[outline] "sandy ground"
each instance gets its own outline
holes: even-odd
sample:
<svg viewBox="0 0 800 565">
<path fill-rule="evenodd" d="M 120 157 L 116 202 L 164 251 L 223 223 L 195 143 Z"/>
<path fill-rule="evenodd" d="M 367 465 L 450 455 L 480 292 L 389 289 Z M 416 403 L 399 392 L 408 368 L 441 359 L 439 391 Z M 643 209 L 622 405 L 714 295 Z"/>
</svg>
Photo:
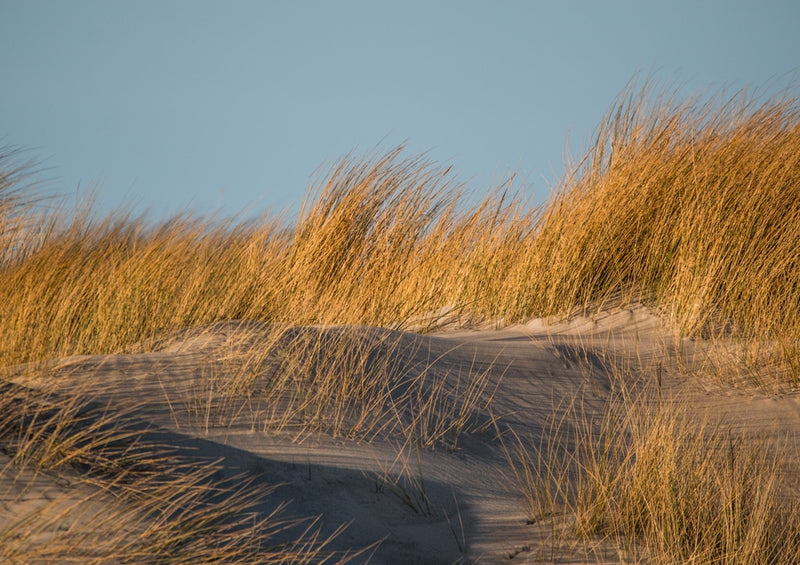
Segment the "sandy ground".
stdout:
<svg viewBox="0 0 800 565">
<path fill-rule="evenodd" d="M 791 391 L 759 392 L 747 387 L 722 386 L 691 371 L 703 356 L 699 344 L 676 340 L 643 308 L 551 325 L 540 320 L 504 329 L 449 329 L 425 335 L 393 332 L 408 345 L 408 366 L 420 366 L 418 355 L 448 369 L 452 375 L 488 370 L 489 381 L 483 395 L 494 394 L 489 410 L 477 415 L 475 430 L 461 436 L 455 449 L 413 449 L 398 435 L 358 441 L 323 433 L 301 434 L 288 429 L 280 433 L 261 430 L 258 403 L 218 406 L 228 417 L 220 419 L 213 410 L 202 410 L 203 401 L 217 402 L 208 392 L 209 367 L 225 367 L 223 361 L 237 335 L 258 333 L 259 325 L 223 324 L 167 340 L 151 353 L 67 358 L 55 363 L 46 379 L 64 389 L 83 387 L 98 404 L 129 413 L 135 421 L 149 426 L 148 434 L 200 463 L 219 461 L 219 477 L 247 477 L 265 489 L 280 484 L 262 503 L 265 515 L 281 501 L 287 501 L 286 516 L 317 517 L 323 538 L 346 524 L 346 528 L 328 547 L 338 551 L 371 548 L 353 561 L 377 563 L 530 563 L 554 558 L 563 563 L 621 562 L 612 545 L 600 542 L 593 548 L 550 545 L 548 528 L 528 523 L 525 503 L 513 480 L 506 455 L 497 439 L 497 430 L 511 428 L 522 437 L 540 437 L 553 417 L 570 399 L 581 398 L 588 417 L 599 414 L 614 385 L 602 359 L 624 360 L 651 380 L 660 366 L 663 399 L 687 398 L 700 419 L 707 413 L 753 435 L 783 437 L 793 443 L 800 429 L 800 395 Z M 38 507 L 58 516 L 53 500 L 81 499 L 86 487 L 41 474 L 1 486 L 5 519 Z M 385 335 L 389 330 L 356 327 L 345 329 L 368 337 Z M 24 381 L 24 387 L 42 386 L 41 382 Z"/>
</svg>

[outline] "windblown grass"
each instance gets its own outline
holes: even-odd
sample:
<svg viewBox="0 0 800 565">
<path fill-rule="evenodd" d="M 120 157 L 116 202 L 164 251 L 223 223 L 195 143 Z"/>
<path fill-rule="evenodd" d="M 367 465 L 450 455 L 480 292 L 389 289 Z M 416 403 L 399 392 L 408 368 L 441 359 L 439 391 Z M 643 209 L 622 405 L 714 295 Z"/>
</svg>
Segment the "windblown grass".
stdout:
<svg viewBox="0 0 800 565">
<path fill-rule="evenodd" d="M 780 336 L 795 338 L 798 334 L 798 264 L 796 250 L 800 241 L 800 105 L 789 95 L 764 101 L 741 92 L 725 99 L 723 92 L 706 100 L 675 101 L 667 97 L 655 98 L 647 85 L 640 92 L 625 92 L 599 127 L 596 143 L 576 173 L 563 179 L 565 190 L 548 205 L 537 241 L 538 255 L 549 260 L 552 279 L 531 289 L 555 312 L 572 305 L 591 305 L 622 292 L 624 301 L 641 300 L 660 307 L 683 333 L 691 335 L 727 333 L 760 338 Z"/>
<path fill-rule="evenodd" d="M 416 157 L 402 157 L 402 148 L 362 159 L 346 157 L 313 186 L 295 223 L 288 223 L 282 215 L 251 223 L 180 216 L 156 225 L 120 212 L 95 220 L 88 209 L 72 217 L 50 214 L 33 218 L 12 247 L 7 244 L 0 274 L 1 362 L 5 364 L 77 353 L 115 352 L 146 343 L 165 331 L 231 318 L 294 324 L 361 324 L 402 327 L 411 320 L 437 321 L 429 315 L 446 307 L 457 319 L 519 321 L 535 316 L 562 316 L 611 304 L 643 302 L 660 310 L 685 335 L 732 335 L 779 343 L 787 360 L 797 352 L 800 301 L 800 117 L 797 99 L 789 96 L 763 100 L 746 92 L 678 101 L 646 87 L 626 90 L 598 128 L 595 144 L 577 167 L 566 174 L 553 198 L 542 208 L 533 207 L 507 183 L 487 193 L 482 202 L 470 206 L 449 172 Z M 18 169 L 7 156 L 0 195 L 3 233 L 12 233 L 22 211 Z"/>
<path fill-rule="evenodd" d="M 800 103 L 789 93 L 769 100 L 743 92 L 679 100 L 649 85 L 627 88 L 600 124 L 593 146 L 576 167 L 569 168 L 551 200 L 536 208 L 508 180 L 473 205 L 449 171 L 418 157 L 404 157 L 402 147 L 363 158 L 345 157 L 315 183 L 294 223 L 281 215 L 248 222 L 180 216 L 158 223 L 120 211 L 98 218 L 89 204 L 70 214 L 46 206 L 26 185 L 29 168 L 12 149 L 0 152 L 0 367 L 81 354 L 151 350 L 170 332 L 230 320 L 260 321 L 275 329 L 261 353 L 230 358 L 240 369 L 228 384 L 212 378 L 192 410 L 210 426 L 212 399 L 221 386 L 224 398 L 252 395 L 257 386 L 274 401 L 253 417 L 263 429 L 299 428 L 364 439 L 398 426 L 414 446 L 455 445 L 486 397 L 487 371 L 445 376 L 426 366 L 412 373 L 391 365 L 393 342 L 366 345 L 329 326 L 354 324 L 426 331 L 451 323 L 507 323 L 641 302 L 661 313 L 681 335 L 717 338 L 733 364 L 747 369 L 768 364 L 770 379 L 795 382 L 800 378 L 800 259 Z M 565 504 L 575 511 L 577 532 L 607 535 L 633 547 L 642 542 L 667 561 L 735 562 L 734 555 L 752 556 L 752 562 L 774 562 L 779 551 L 798 559 L 796 522 L 770 503 L 778 475 L 712 428 L 690 432 L 674 414 L 650 413 L 634 402 L 621 422 L 607 415 L 599 444 L 588 428 L 574 437 L 585 451 L 568 451 L 569 466 L 539 469 L 519 450 L 523 476 L 577 487 L 568 494 L 547 490 L 548 513 Z M 75 405 L 29 404 L 4 391 L 1 401 L 11 408 L 28 407 L 21 418 L 0 421 L 4 433 L 16 430 L 7 450 L 17 466 L 42 470 L 66 464 L 128 475 L 102 454 L 129 440 L 117 425 L 74 426 L 83 419 Z M 183 523 L 169 510 L 131 538 L 115 538 L 134 558 L 164 551 L 159 531 L 190 535 L 188 560 L 246 560 L 265 541 L 248 529 L 194 546 L 208 532 L 206 518 L 226 513 L 205 503 Z M 34 562 L 34 546 L 11 545 L 3 557 Z M 191 501 L 197 492 L 192 474 L 172 486 Z M 0 541 L 18 540 L 22 522 L 0 534 Z M 112 481 L 123 501 L 136 492 Z M 48 546 L 66 555 L 77 541 Z M 644 498 L 642 481 L 655 481 Z M 106 532 L 97 522 L 87 532 Z"/>
<path fill-rule="evenodd" d="M 794 495 L 785 475 L 784 446 L 742 437 L 730 429 L 710 422 L 698 421 L 683 402 L 655 402 L 654 396 L 622 388 L 609 398 L 601 415 L 595 419 L 585 413 L 579 399 L 558 417 L 554 416 L 543 437 L 527 439 L 505 429 L 502 441 L 512 469 L 511 481 L 516 483 L 527 505 L 530 523 L 543 530 L 543 544 L 537 549 L 542 558 L 555 561 L 561 550 L 576 538 L 584 543 L 591 554 L 605 541 L 611 541 L 623 563 L 714 563 L 791 564 L 800 561 L 800 527 Z"/>
<path fill-rule="evenodd" d="M 0 398 L 0 449 L 3 463 L 0 467 L 1 502 L 4 510 L 0 520 L 0 559 L 12 563 L 153 563 L 309 563 L 335 557 L 323 551 L 327 541 L 320 538 L 309 521 L 283 518 L 281 503 L 265 514 L 264 505 L 270 490 L 262 485 L 249 486 L 245 476 L 223 482 L 215 477 L 219 469 L 213 462 L 202 463 L 173 452 L 147 437 L 147 429 L 133 424 L 131 416 L 109 411 L 77 395 L 49 393 L 5 383 Z"/>
<path fill-rule="evenodd" d="M 490 419 L 489 408 L 505 367 L 465 365 L 451 359 L 452 350 L 432 356 L 425 339 L 386 329 L 342 326 L 312 327 L 254 326 L 249 328 L 235 328 L 235 340 L 220 348 L 225 354 L 214 362 L 208 362 L 189 396 L 170 398 L 188 418 L 188 424 L 206 430 L 240 424 L 260 432 L 289 432 L 299 439 L 316 432 L 361 441 L 380 439 L 402 439 L 417 447 L 456 449 L 462 434 L 486 428 Z M 183 425 L 175 414 L 177 427 Z"/>
</svg>

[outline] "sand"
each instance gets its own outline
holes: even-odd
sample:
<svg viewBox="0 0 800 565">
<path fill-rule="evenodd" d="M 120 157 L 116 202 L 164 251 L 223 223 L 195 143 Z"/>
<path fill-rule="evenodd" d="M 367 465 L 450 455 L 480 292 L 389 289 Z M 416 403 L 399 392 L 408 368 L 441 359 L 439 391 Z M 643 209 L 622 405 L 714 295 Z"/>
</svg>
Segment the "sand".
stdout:
<svg viewBox="0 0 800 565">
<path fill-rule="evenodd" d="M 126 414 L 128 420 L 147 429 L 148 436 L 201 466 L 215 460 L 218 479 L 249 480 L 268 495 L 256 510 L 266 516 L 283 501 L 285 517 L 314 517 L 323 539 L 346 526 L 326 547 L 343 555 L 365 548 L 352 562 L 388 563 L 532 563 L 555 558 L 562 563 L 622 562 L 619 551 L 607 540 L 590 546 L 549 543 L 552 533 L 545 525 L 528 523 L 529 514 L 497 435 L 499 430 L 512 429 L 522 437 L 541 438 L 551 420 L 573 399 L 580 398 L 587 418 L 598 417 L 615 384 L 602 360 L 623 360 L 650 380 L 624 383 L 658 401 L 653 375 L 661 374 L 661 402 L 680 400 L 697 413 L 697 419 L 712 418 L 754 437 L 780 437 L 794 443 L 800 428 L 800 394 L 788 389 L 768 391 L 719 383 L 695 371 L 703 359 L 702 343 L 676 339 L 646 308 L 634 308 L 553 325 L 541 320 L 503 328 L 445 328 L 426 335 L 361 327 L 316 329 L 352 332 L 370 340 L 389 334 L 406 345 L 408 367 L 421 367 L 420 360 L 434 360 L 449 375 L 462 375 L 479 370 L 488 376 L 482 394 L 493 401 L 475 417 L 473 429 L 460 435 L 455 448 L 414 448 L 399 434 L 357 440 L 324 432 L 264 431 L 258 402 L 226 404 L 210 392 L 211 367 L 224 368 L 234 342 L 240 345 L 268 327 L 234 322 L 197 329 L 166 339 L 151 353 L 73 357 L 55 361 L 44 379 L 15 378 L 18 387 L 33 389 L 54 385 L 61 391 L 83 390 L 98 407 Z M 40 509 L 39 520 L 52 522 L 49 528 L 80 527 L 80 520 L 63 511 L 76 501 L 94 495 L 98 513 L 112 498 L 93 494 L 89 485 L 44 474 L 11 479 L 5 473 L 0 529 L 18 517 Z M 47 528 L 37 534 L 46 540 Z M 1 454 L 0 467 L 9 460 Z"/>
</svg>

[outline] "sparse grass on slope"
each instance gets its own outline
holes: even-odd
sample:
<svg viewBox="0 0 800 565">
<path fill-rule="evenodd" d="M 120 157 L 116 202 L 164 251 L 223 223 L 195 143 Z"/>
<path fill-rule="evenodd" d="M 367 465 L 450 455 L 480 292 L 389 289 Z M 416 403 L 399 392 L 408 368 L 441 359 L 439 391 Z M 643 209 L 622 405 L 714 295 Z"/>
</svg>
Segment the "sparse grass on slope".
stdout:
<svg viewBox="0 0 800 565">
<path fill-rule="evenodd" d="M 279 504 L 265 514 L 264 503 L 270 487 L 249 484 L 245 476 L 226 481 L 215 478 L 220 468 L 212 462 L 188 457 L 158 443 L 129 415 L 119 414 L 89 402 L 79 394 L 61 395 L 5 383 L 0 386 L 0 485 L 3 511 L 0 515 L 0 560 L 5 563 L 177 563 L 307 563 L 335 559 L 332 553 L 323 551 L 326 543 L 308 521 L 282 518 L 283 506 Z"/>
<path fill-rule="evenodd" d="M 626 376 L 610 368 L 620 386 L 608 400 L 602 415 L 587 416 L 578 398 L 562 416 L 553 418 L 542 437 L 527 438 L 505 429 L 503 443 L 513 471 L 510 478 L 517 484 L 527 504 L 530 522 L 545 534 L 538 554 L 555 562 L 560 550 L 577 538 L 591 548 L 603 540 L 612 542 L 624 563 L 772 564 L 794 564 L 800 560 L 800 521 L 795 498 L 796 478 L 786 476 L 786 446 L 746 437 L 712 422 L 697 421 L 697 415 L 685 401 L 654 402 L 655 398 L 625 389 Z"/>
<path fill-rule="evenodd" d="M 207 358 L 189 393 L 177 392 L 169 402 L 180 407 L 172 415 L 178 429 L 184 424 L 205 430 L 239 424 L 264 433 L 288 432 L 300 439 L 310 434 L 322 432 L 329 436 L 369 442 L 377 438 L 405 441 L 416 447 L 456 449 L 462 435 L 488 426 L 489 407 L 506 366 L 495 366 L 494 362 L 468 365 L 452 358 L 459 346 L 433 355 L 426 338 L 386 329 L 343 326 L 321 327 L 285 327 L 264 324 L 249 328 L 235 322 L 226 325 L 233 328 L 235 337 Z M 221 329 L 213 325 L 208 331 L 213 334 Z"/>
</svg>

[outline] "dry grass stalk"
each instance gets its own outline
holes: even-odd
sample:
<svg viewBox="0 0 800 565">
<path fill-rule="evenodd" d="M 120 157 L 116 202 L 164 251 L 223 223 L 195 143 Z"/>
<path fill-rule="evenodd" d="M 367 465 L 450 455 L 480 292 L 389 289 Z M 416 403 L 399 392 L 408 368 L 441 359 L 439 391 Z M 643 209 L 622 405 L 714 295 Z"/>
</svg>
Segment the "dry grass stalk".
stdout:
<svg viewBox="0 0 800 565">
<path fill-rule="evenodd" d="M 270 490 L 261 485 L 251 485 L 245 476 L 223 481 L 217 479 L 218 465 L 187 458 L 153 442 L 142 427 L 123 414 L 106 411 L 77 394 L 59 395 L 31 391 L 17 385 L 4 384 L 0 398 L 0 446 L 7 461 L 0 470 L 3 506 L 7 511 L 0 520 L 0 557 L 7 563 L 99 563 L 118 562 L 213 563 L 304 563 L 320 561 L 329 540 L 321 539 L 310 521 L 282 518 L 283 505 L 279 504 L 265 516 L 263 508 Z M 44 484 L 45 494 L 36 495 Z"/>
<path fill-rule="evenodd" d="M 164 331 L 233 318 L 292 324 L 362 324 L 401 327 L 403 322 L 449 306 L 463 320 L 523 320 L 533 316 L 555 316 L 614 303 L 646 302 L 667 315 L 684 335 L 734 335 L 744 339 L 773 340 L 787 362 L 797 350 L 799 265 L 795 251 L 800 245 L 800 107 L 791 95 L 765 100 L 744 92 L 678 102 L 647 84 L 640 90 L 629 87 L 599 126 L 595 144 L 543 209 L 533 208 L 506 183 L 470 207 L 447 170 L 438 169 L 420 157 L 402 158 L 402 148 L 361 160 L 347 156 L 313 186 L 293 226 L 281 216 L 243 223 L 177 217 L 156 226 L 122 212 L 94 221 L 88 208 L 69 219 L 53 215 L 25 232 L 32 242 L 17 242 L 14 259 L 3 262 L 0 291 L 4 363 L 84 352 L 114 352 L 148 342 Z M 0 220 L 6 232 L 19 214 L 18 171 L 11 167 L 0 190 L 0 200 L 17 212 L 5 212 Z"/>
<path fill-rule="evenodd" d="M 613 394 L 599 418 L 585 413 L 579 397 L 555 415 L 541 438 L 528 440 L 507 429 L 500 435 L 512 469 L 512 479 L 518 486 L 528 508 L 530 522 L 545 531 L 551 559 L 555 559 L 558 549 L 577 537 L 589 547 L 603 539 L 613 542 L 626 562 L 661 563 L 795 563 L 800 557 L 800 527 L 795 500 L 787 495 L 781 446 L 744 440 L 729 429 L 697 420 L 683 401 L 658 403 L 652 394 L 630 392 L 623 387 Z"/>
</svg>

